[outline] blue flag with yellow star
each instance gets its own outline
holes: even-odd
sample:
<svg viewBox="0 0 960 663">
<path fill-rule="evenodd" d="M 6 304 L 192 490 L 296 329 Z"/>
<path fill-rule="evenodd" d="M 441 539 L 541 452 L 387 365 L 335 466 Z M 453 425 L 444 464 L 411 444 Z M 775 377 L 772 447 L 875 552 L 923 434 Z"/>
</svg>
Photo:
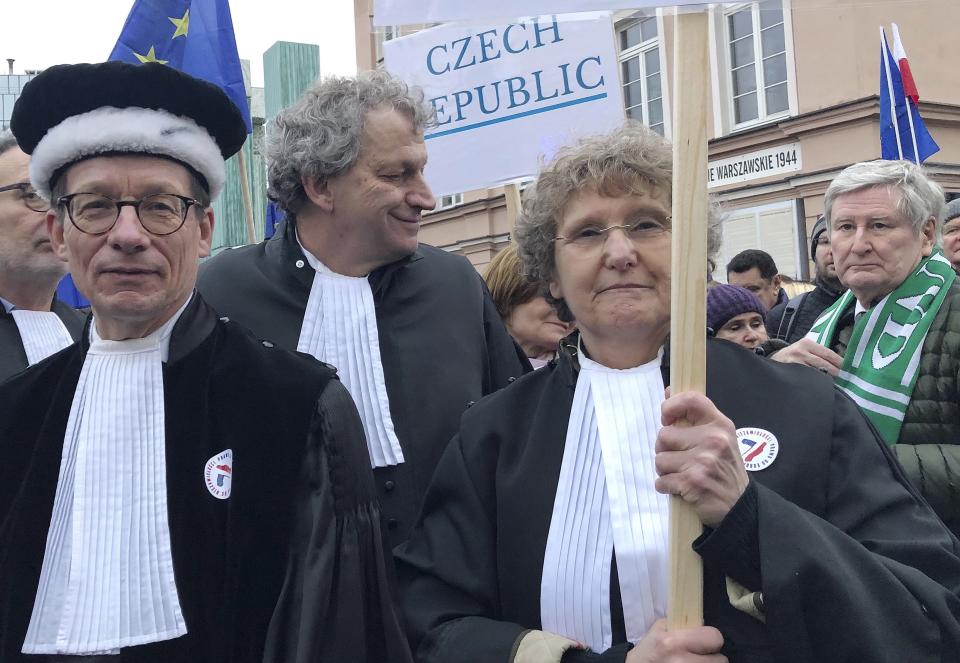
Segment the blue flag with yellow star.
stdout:
<svg viewBox="0 0 960 663">
<path fill-rule="evenodd" d="M 118 40 L 109 58 L 135 64 L 156 61 L 220 86 L 241 111 L 249 133 L 253 130 L 228 0 L 135 0 Z"/>
</svg>

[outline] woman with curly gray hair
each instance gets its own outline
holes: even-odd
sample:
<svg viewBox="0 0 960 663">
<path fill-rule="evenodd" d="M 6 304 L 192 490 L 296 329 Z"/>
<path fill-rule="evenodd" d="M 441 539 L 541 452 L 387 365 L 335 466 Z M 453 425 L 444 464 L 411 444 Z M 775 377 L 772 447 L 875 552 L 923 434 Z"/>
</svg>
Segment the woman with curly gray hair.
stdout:
<svg viewBox="0 0 960 663">
<path fill-rule="evenodd" d="M 564 150 L 541 172 L 515 234 L 527 269 L 566 314 L 576 317 L 579 332 L 562 342 L 558 360 L 477 403 L 463 415 L 459 431 L 438 466 L 417 527 L 397 554 L 402 608 L 414 653 L 420 662 L 551 663 L 689 661 L 746 663 L 907 660 L 939 661 L 959 645 L 960 563 L 951 534 L 913 491 L 855 405 L 820 372 L 776 364 L 724 339 L 707 341 L 707 394 L 668 393 L 671 244 L 671 155 L 668 143 L 639 125 L 629 124 L 608 135 L 591 138 Z M 693 507 L 706 529 L 693 546 L 704 560 L 704 626 L 666 632 L 668 495 L 677 495 Z M 793 402 L 790 412 L 768 407 L 768 403 Z"/>
</svg>

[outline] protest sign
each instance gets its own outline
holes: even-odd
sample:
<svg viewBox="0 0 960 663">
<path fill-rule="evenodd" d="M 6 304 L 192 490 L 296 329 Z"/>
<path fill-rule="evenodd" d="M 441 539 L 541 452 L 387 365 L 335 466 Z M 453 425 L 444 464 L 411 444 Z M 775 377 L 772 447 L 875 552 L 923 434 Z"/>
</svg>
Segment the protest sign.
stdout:
<svg viewBox="0 0 960 663">
<path fill-rule="evenodd" d="M 624 114 L 610 14 L 594 12 L 570 21 L 558 16 L 540 16 L 521 21 L 482 25 L 448 24 L 384 43 L 386 69 L 410 83 L 422 87 L 437 116 L 437 124 L 425 133 L 429 155 L 426 177 L 437 196 L 486 187 L 536 174 L 540 157 L 551 158 L 557 148 L 584 134 L 605 132 L 623 121 Z"/>
<path fill-rule="evenodd" d="M 512 0 L 486 0 L 480 3 L 470 0 L 376 0 L 374 7 L 374 25 L 383 26 L 430 23 L 476 19 L 497 19 L 548 14 L 645 8 L 649 7 L 706 4 L 701 0 L 526 0 L 522 4 Z"/>
</svg>

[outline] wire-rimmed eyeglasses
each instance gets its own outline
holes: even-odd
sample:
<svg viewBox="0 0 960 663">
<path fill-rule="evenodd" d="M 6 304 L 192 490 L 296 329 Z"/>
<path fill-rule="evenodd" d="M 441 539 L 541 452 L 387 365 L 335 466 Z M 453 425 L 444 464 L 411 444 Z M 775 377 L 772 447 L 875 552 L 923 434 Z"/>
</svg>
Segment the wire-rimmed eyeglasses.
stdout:
<svg viewBox="0 0 960 663">
<path fill-rule="evenodd" d="M 610 232 L 615 229 L 620 229 L 633 241 L 642 241 L 657 237 L 670 230 L 671 217 L 656 218 L 648 216 L 644 216 L 628 224 L 605 226 L 590 224 L 577 228 L 570 234 L 566 236 L 558 236 L 553 238 L 554 242 L 560 241 L 579 249 L 591 249 L 598 248 L 604 244 Z"/>
<path fill-rule="evenodd" d="M 29 182 L 19 182 L 13 184 L 0 186 L 0 193 L 14 190 L 19 191 L 18 196 L 20 200 L 28 209 L 38 212 L 45 212 L 49 210 L 51 206 L 44 198 L 39 195 Z"/>
<path fill-rule="evenodd" d="M 133 206 L 141 224 L 146 231 L 154 235 L 162 236 L 174 233 L 184 225 L 190 206 L 202 204 L 198 200 L 175 194 L 152 194 L 139 200 L 119 201 L 97 193 L 79 192 L 60 197 L 56 204 L 65 208 L 72 224 L 80 231 L 92 235 L 99 235 L 109 232 L 117 222 L 122 206 Z"/>
</svg>

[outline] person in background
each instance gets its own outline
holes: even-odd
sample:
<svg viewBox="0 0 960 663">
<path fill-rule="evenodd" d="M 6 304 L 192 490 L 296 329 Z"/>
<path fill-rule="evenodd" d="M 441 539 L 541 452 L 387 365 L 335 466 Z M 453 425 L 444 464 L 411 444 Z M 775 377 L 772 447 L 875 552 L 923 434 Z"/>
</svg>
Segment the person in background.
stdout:
<svg viewBox="0 0 960 663">
<path fill-rule="evenodd" d="M 707 290 L 707 325 L 713 330 L 716 338 L 728 340 L 749 349 L 755 349 L 768 339 L 763 317 L 766 311 L 762 303 L 754 294 L 742 287 L 725 284 L 719 284 Z"/>
<path fill-rule="evenodd" d="M 789 344 L 802 339 L 808 332 L 822 312 L 839 298 L 844 289 L 837 276 L 830 240 L 830 234 L 822 214 L 813 226 L 810 239 L 811 257 L 815 266 L 815 287 L 807 293 L 796 294 L 787 302 L 778 304 L 767 313 L 766 324 L 768 334 Z"/>
<path fill-rule="evenodd" d="M 561 339 L 570 333 L 574 327 L 573 323 L 561 320 L 555 309 L 539 291 L 537 284 L 524 275 L 515 244 L 511 243 L 497 254 L 487 267 L 484 278 L 495 304 L 511 335 L 535 368 L 540 368 L 555 356 Z"/>
<path fill-rule="evenodd" d="M 9 130 L 0 131 L 0 382 L 73 343 L 79 336 L 85 316 L 55 298 L 57 285 L 67 271 L 67 264 L 55 255 L 50 242 L 45 219 L 49 204 L 39 196 L 30 183 L 28 174 L 29 158 L 18 146 L 15 138 Z"/>
<path fill-rule="evenodd" d="M 955 271 L 960 272 L 960 197 L 948 203 L 945 207 L 943 216 L 941 221 L 942 239 L 942 244 L 944 255 L 951 263 Z"/>
<path fill-rule="evenodd" d="M 780 303 L 786 302 L 789 298 L 781 286 L 781 279 L 776 265 L 772 257 L 764 251 L 756 249 L 748 249 L 734 256 L 726 266 L 728 284 L 742 286 L 754 293 L 768 310 Z"/>
<path fill-rule="evenodd" d="M 817 319 L 807 336 L 771 356 L 776 361 L 804 363 L 835 375 L 838 385 L 854 398 L 894 452 L 910 479 L 953 532 L 960 534 L 960 308 L 960 280 L 937 244 L 943 205 L 943 190 L 918 166 L 906 161 L 879 160 L 854 164 L 843 170 L 828 186 L 823 204 L 838 279 L 849 289 Z"/>
</svg>

